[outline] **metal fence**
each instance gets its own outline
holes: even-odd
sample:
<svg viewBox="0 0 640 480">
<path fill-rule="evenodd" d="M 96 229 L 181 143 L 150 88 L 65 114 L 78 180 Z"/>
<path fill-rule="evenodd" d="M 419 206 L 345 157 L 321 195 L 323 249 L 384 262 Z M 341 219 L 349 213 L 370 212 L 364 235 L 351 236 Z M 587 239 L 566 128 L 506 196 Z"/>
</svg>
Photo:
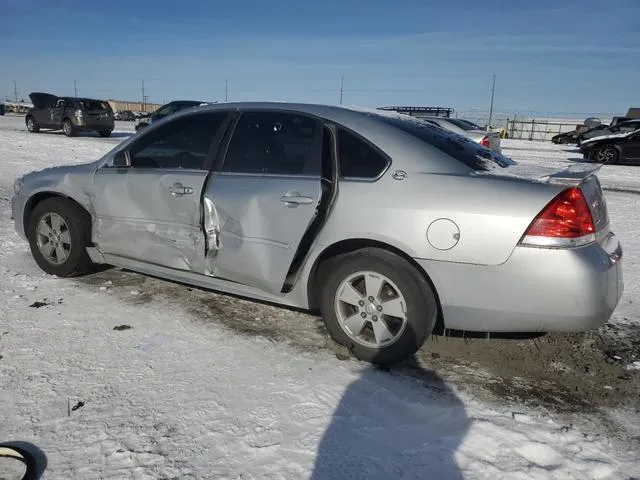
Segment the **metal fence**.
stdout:
<svg viewBox="0 0 640 480">
<path fill-rule="evenodd" d="M 552 137 L 558 134 L 575 130 L 579 124 L 578 122 L 573 123 L 563 122 L 552 122 L 544 120 L 507 120 L 507 130 L 508 138 L 515 139 L 520 139 L 534 141 L 550 141 Z"/>
</svg>

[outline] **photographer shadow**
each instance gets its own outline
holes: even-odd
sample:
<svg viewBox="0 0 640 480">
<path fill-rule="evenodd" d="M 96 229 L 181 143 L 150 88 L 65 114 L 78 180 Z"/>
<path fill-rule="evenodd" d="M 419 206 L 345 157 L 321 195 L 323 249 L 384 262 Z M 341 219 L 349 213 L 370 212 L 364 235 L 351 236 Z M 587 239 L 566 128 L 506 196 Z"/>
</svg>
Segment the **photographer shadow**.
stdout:
<svg viewBox="0 0 640 480">
<path fill-rule="evenodd" d="M 371 366 L 366 368 L 360 378 L 348 386 L 320 443 L 311 480 L 368 479 L 434 479 L 443 480 L 463 478 L 454 456 L 457 449 L 462 442 L 471 424 L 462 402 L 444 380 L 434 372 L 422 367 L 416 357 L 412 356 L 407 360 L 388 369 Z"/>
</svg>

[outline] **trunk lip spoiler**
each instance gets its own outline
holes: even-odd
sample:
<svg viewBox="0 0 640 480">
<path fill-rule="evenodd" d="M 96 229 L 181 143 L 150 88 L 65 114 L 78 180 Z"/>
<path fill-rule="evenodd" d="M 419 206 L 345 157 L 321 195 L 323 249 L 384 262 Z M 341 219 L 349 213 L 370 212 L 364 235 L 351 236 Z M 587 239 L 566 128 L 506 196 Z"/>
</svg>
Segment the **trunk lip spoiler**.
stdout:
<svg viewBox="0 0 640 480">
<path fill-rule="evenodd" d="M 590 177 L 596 175 L 602 167 L 602 165 L 591 165 L 587 167 L 578 164 L 574 164 L 566 168 L 551 174 L 542 176 L 540 180 L 545 180 L 549 183 L 554 184 L 581 184 L 586 181 Z M 580 168 L 573 168 L 575 167 L 582 167 Z"/>
<path fill-rule="evenodd" d="M 552 167 L 517 163 L 504 168 L 496 168 L 486 171 L 475 171 L 471 173 L 472 176 L 517 179 L 532 182 L 547 184 L 578 186 L 584 183 L 591 177 L 596 177 L 597 172 L 602 168 L 601 164 L 592 164 L 586 165 L 582 163 L 574 163 L 565 168 L 559 170 Z"/>
</svg>

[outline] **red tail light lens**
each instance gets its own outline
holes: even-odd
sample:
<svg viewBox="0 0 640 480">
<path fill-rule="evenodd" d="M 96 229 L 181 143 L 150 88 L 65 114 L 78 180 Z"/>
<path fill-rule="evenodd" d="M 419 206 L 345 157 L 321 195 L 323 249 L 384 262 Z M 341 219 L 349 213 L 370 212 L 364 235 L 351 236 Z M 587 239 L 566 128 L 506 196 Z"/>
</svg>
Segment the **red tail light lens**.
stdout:
<svg viewBox="0 0 640 480">
<path fill-rule="evenodd" d="M 578 246 L 594 241 L 596 230 L 589 207 L 581 190 L 575 186 L 561 192 L 539 213 L 527 229 L 521 243 L 542 246 Z"/>
<path fill-rule="evenodd" d="M 482 139 L 481 138 L 480 144 L 488 148 L 490 147 L 490 144 L 489 137 L 485 135 Z"/>
</svg>

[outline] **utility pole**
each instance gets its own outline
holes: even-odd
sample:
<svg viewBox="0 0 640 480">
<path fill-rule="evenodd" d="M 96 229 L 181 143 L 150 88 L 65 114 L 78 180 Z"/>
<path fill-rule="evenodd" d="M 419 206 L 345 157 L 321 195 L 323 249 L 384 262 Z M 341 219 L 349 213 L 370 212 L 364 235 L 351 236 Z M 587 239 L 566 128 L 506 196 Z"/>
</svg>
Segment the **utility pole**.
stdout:
<svg viewBox="0 0 640 480">
<path fill-rule="evenodd" d="M 74 89 L 75 97 L 79 96 L 77 94 L 77 82 L 78 81 L 74 80 Z"/>
<path fill-rule="evenodd" d="M 18 102 L 17 87 L 16 81 L 15 80 L 13 81 L 14 85 L 14 96 L 16 104 Z"/>
<path fill-rule="evenodd" d="M 228 80 L 229 79 L 225 78 L 225 102 L 228 102 Z"/>
<path fill-rule="evenodd" d="M 343 93 L 344 89 L 343 88 L 344 80 L 344 76 L 341 76 L 340 91 L 339 100 L 339 104 L 342 105 L 343 99 Z"/>
<path fill-rule="evenodd" d="M 495 84 L 495 80 L 496 76 L 494 73 L 493 77 L 491 95 L 490 109 L 489 116 L 489 120 L 488 122 L 490 127 L 492 124 L 493 109 L 494 103 Z"/>
<path fill-rule="evenodd" d="M 146 112 L 145 100 L 146 100 L 144 84 L 144 80 L 142 80 L 142 89 L 141 87 L 142 93 L 142 111 L 145 112 Z"/>
</svg>

